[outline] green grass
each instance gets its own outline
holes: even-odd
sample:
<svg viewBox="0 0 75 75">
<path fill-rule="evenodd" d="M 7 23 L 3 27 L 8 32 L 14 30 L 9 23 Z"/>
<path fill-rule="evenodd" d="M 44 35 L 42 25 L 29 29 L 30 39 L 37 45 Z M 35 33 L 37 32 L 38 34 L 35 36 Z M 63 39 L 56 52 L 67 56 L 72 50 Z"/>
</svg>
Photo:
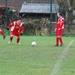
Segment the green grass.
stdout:
<svg viewBox="0 0 75 75">
<path fill-rule="evenodd" d="M 9 38 L 9 37 L 8 35 L 4 41 L 3 39 L 0 35 L 0 75 L 50 75 L 50 73 L 51 73 L 58 58 L 61 54 L 62 51 L 63 53 L 63 51 L 67 46 L 70 42 L 70 41 L 75 39 L 74 37 L 63 37 L 64 45 L 65 46 L 59 47 L 54 47 L 55 43 L 55 37 L 50 37 L 34 36 L 21 36 L 21 42 L 20 40 L 21 45 L 16 45 L 16 38 L 15 36 L 11 44 L 8 44 Z M 69 49 L 63 60 L 61 64 L 61 66 L 57 74 L 55 75 L 75 75 L 75 42 L 73 42 L 73 43 Z M 36 41 L 37 45 L 34 47 L 31 46 L 31 42 L 33 41 Z"/>
</svg>

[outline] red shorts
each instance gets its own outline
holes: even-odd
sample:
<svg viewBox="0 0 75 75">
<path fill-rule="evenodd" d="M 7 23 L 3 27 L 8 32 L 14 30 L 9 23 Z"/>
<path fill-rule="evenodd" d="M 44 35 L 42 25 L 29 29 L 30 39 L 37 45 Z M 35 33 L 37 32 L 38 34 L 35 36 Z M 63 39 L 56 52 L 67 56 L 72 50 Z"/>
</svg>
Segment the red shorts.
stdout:
<svg viewBox="0 0 75 75">
<path fill-rule="evenodd" d="M 12 31 L 11 30 L 10 35 L 13 35 L 20 36 L 20 32 L 16 32 Z"/>
<path fill-rule="evenodd" d="M 56 36 L 62 36 L 63 30 L 57 30 L 56 32 Z"/>
</svg>

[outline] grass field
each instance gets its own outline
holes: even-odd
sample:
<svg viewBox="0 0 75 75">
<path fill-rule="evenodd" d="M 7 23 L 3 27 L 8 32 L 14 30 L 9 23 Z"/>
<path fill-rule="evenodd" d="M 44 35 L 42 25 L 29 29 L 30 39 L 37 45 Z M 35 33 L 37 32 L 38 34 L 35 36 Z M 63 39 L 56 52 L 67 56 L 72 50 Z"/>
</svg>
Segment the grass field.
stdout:
<svg viewBox="0 0 75 75">
<path fill-rule="evenodd" d="M 14 37 L 13 41 L 10 45 L 9 43 L 8 45 L 9 37 L 8 35 L 5 40 L 4 40 L 1 35 L 0 38 L 0 75 L 75 75 L 75 41 L 71 43 L 71 41 L 75 39 L 75 37 L 63 37 L 64 44 L 61 48 L 60 46 L 58 47 L 54 47 L 55 43 L 55 39 L 54 35 L 53 37 L 49 37 L 35 36 L 21 36 L 21 42 L 20 40 L 21 45 L 16 45 L 16 37 Z M 34 47 L 31 46 L 31 42 L 33 41 L 36 41 L 37 45 Z"/>
</svg>

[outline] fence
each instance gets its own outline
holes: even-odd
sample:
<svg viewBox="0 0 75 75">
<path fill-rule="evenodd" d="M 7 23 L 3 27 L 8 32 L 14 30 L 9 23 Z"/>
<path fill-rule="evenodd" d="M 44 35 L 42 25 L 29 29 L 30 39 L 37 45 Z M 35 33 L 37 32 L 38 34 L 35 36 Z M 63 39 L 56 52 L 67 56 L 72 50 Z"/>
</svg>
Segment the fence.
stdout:
<svg viewBox="0 0 75 75">
<path fill-rule="evenodd" d="M 25 29 L 25 34 L 27 34 L 31 35 L 31 34 L 35 35 L 39 35 L 43 36 L 44 34 L 44 36 L 50 34 L 55 34 L 55 24 L 57 23 L 53 22 L 50 24 L 50 22 L 47 17 L 46 19 L 44 18 L 43 18 L 40 20 L 41 19 L 35 20 L 35 23 L 33 20 L 25 21 L 25 24 L 24 23 Z M 75 25 L 71 25 L 65 24 L 64 31 L 64 33 L 62 34 L 67 35 L 67 34 L 70 35 L 70 34 L 73 35 L 75 34 Z M 26 24 L 27 21 L 29 23 Z"/>
</svg>

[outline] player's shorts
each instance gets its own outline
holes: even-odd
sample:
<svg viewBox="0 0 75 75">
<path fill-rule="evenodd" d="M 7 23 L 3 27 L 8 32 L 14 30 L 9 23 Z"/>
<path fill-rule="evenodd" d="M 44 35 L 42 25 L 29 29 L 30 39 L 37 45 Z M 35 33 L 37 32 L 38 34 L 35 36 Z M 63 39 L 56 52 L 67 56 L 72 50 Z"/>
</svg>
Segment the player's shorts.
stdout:
<svg viewBox="0 0 75 75">
<path fill-rule="evenodd" d="M 11 31 L 10 34 L 11 35 L 12 35 L 15 36 L 13 35 L 20 36 L 20 32 L 15 32 Z"/>
<path fill-rule="evenodd" d="M 61 37 L 63 33 L 63 30 L 57 30 L 56 32 L 56 36 L 60 36 Z"/>
</svg>

